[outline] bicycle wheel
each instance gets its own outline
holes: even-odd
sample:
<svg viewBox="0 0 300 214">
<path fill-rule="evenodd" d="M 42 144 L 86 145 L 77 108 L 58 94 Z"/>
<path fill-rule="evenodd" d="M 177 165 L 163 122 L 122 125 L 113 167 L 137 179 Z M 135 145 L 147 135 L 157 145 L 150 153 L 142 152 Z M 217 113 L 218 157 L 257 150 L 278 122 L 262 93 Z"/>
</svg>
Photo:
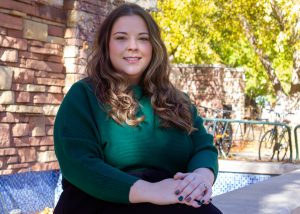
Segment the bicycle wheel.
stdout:
<svg viewBox="0 0 300 214">
<path fill-rule="evenodd" d="M 259 151 L 258 156 L 259 154 L 259 160 L 268 159 L 268 160 L 272 160 L 274 156 L 274 150 L 273 146 L 275 142 L 275 133 L 274 129 L 270 129 L 272 130 L 267 131 L 263 136 L 260 141 L 259 147 Z"/>
<path fill-rule="evenodd" d="M 277 153 L 277 159 L 278 161 L 282 161 L 286 159 L 288 159 L 288 154 L 289 154 L 288 152 L 290 147 L 289 146 L 289 138 L 288 133 L 285 129 L 282 134 L 279 140 L 279 142 L 280 143 L 276 144 L 275 149 Z"/>
<path fill-rule="evenodd" d="M 222 125 L 221 132 L 222 130 L 221 136 L 222 136 L 220 145 L 220 149 L 222 154 L 225 158 L 229 156 L 228 155 L 230 151 L 232 144 L 232 135 L 233 133 L 232 128 L 230 124 L 224 125 Z"/>
</svg>

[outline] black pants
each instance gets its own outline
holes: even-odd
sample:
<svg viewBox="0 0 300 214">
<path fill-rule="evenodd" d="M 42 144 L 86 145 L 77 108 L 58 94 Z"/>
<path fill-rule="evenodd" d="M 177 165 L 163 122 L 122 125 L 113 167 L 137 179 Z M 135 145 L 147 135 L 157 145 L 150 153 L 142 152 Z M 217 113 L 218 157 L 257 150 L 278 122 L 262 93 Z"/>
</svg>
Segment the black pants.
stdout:
<svg viewBox="0 0 300 214">
<path fill-rule="evenodd" d="M 190 206 L 183 204 L 161 205 L 157 205 L 149 203 L 125 204 L 106 202 L 93 197 L 87 194 L 79 189 L 63 178 L 62 183 L 63 191 L 58 202 L 56 208 L 55 206 L 54 214 L 117 214 L 121 213 L 140 214 L 164 214 L 168 213 L 177 214 L 222 214 L 222 212 L 218 209 L 211 203 L 207 205 L 203 205 L 199 208 L 194 208 Z M 144 171 L 136 172 L 129 173 L 141 178 L 150 182 L 156 182 L 166 178 L 173 177 L 166 172 L 155 170 L 148 170 Z"/>
</svg>

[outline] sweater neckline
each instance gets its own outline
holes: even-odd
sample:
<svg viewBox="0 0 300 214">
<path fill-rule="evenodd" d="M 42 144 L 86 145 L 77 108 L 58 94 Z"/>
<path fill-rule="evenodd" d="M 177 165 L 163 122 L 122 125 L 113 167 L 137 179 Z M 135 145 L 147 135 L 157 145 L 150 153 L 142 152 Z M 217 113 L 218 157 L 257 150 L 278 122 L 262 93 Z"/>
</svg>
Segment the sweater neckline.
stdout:
<svg viewBox="0 0 300 214">
<path fill-rule="evenodd" d="M 134 85 L 132 86 L 131 87 L 131 88 L 133 92 L 134 97 L 138 100 L 140 100 L 143 96 L 143 90 L 142 86 L 138 85 Z"/>
</svg>

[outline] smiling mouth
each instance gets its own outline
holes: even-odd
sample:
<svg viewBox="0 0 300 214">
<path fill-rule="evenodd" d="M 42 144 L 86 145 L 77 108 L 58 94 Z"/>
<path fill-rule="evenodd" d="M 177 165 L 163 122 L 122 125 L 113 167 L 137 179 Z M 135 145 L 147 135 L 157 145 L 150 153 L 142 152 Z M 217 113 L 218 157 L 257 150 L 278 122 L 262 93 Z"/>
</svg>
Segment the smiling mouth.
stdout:
<svg viewBox="0 0 300 214">
<path fill-rule="evenodd" d="M 127 62 L 132 63 L 138 62 L 141 58 L 142 57 L 124 57 L 123 60 L 124 58 Z"/>
</svg>

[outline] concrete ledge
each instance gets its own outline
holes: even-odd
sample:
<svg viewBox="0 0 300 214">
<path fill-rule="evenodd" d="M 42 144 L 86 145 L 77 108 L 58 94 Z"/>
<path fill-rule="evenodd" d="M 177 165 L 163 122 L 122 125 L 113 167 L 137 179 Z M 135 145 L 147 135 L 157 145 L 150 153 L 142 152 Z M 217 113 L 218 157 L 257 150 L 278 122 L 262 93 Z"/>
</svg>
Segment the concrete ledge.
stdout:
<svg viewBox="0 0 300 214">
<path fill-rule="evenodd" d="M 276 176 L 269 179 L 265 181 L 255 184 L 230 192 L 217 196 L 213 198 L 213 203 L 225 214 L 294 214 L 300 214 L 300 170 L 296 170 L 289 173 L 280 176 Z"/>
<path fill-rule="evenodd" d="M 227 172 L 248 173 L 257 174 L 274 175 L 278 175 L 287 173 L 295 170 L 300 169 L 300 164 L 271 162 L 253 162 L 245 161 L 225 160 L 219 160 L 219 171 L 223 172 Z"/>
</svg>

